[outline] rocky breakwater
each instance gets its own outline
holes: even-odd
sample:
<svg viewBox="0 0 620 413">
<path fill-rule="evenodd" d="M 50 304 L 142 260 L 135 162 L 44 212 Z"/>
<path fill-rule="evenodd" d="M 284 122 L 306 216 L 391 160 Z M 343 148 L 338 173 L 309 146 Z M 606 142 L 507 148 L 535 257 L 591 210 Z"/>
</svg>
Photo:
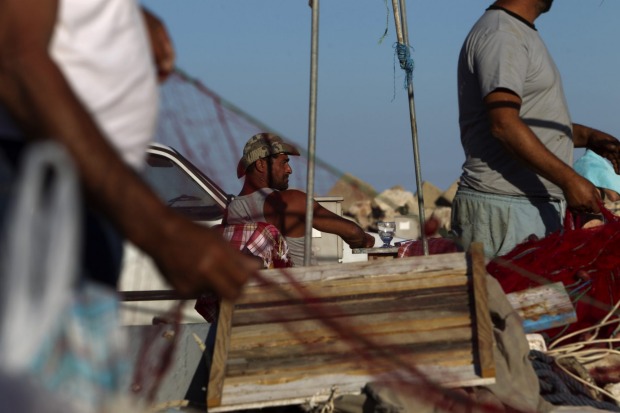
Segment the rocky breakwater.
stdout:
<svg viewBox="0 0 620 413">
<path fill-rule="evenodd" d="M 419 207 L 417 195 L 397 185 L 378 193 L 371 185 L 347 173 L 333 187 L 327 195 L 332 196 L 340 196 L 344 198 L 342 205 L 343 214 L 350 217 L 360 224 L 366 231 L 376 231 L 376 222 L 383 220 L 395 221 L 397 225 L 396 235 L 401 238 L 414 239 L 420 237 L 419 218 Z M 424 213 L 427 220 L 434 215 L 438 224 L 434 235 L 440 236 L 447 234 L 450 229 L 450 219 L 452 202 L 459 182 L 455 182 L 444 192 L 429 182 L 423 182 L 422 189 L 422 197 L 424 205 Z"/>
</svg>

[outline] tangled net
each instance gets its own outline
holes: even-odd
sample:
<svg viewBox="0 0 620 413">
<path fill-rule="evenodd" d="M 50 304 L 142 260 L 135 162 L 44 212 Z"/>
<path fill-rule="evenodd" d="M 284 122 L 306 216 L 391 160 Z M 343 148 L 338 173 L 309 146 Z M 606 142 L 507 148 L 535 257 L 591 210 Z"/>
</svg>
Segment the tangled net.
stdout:
<svg viewBox="0 0 620 413">
<path fill-rule="evenodd" d="M 620 298 L 620 255 L 620 217 L 615 216 L 601 204 L 600 207 L 606 222 L 602 225 L 590 228 L 574 228 L 572 216 L 568 212 L 565 221 L 564 230 L 552 234 L 542 239 L 534 239 L 519 245 L 509 253 L 490 262 L 486 270 L 499 281 L 506 293 L 518 291 L 548 283 L 562 282 L 572 299 L 577 315 L 578 321 L 563 329 L 553 329 L 546 332 L 550 336 L 569 333 L 596 325 L 604 319 Z M 613 333 L 610 328 L 604 327 L 603 334 L 608 335 Z"/>
</svg>

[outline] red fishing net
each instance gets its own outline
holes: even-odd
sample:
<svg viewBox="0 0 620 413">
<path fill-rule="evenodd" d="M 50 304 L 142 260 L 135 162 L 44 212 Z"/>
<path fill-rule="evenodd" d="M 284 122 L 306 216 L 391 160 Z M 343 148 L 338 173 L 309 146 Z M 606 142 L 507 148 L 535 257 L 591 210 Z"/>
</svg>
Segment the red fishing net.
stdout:
<svg viewBox="0 0 620 413">
<path fill-rule="evenodd" d="M 554 329 L 546 332 L 551 337 L 561 333 L 565 334 L 598 324 L 602 321 L 620 297 L 620 217 L 615 216 L 601 205 L 601 211 L 606 222 L 602 225 L 590 228 L 574 228 L 573 219 L 568 212 L 563 230 L 552 234 L 542 239 L 532 239 L 516 247 L 509 253 L 490 262 L 487 267 L 488 272 L 498 280 L 506 293 L 518 291 L 543 284 L 561 281 L 564 285 L 575 306 L 578 321 L 563 329 Z M 610 335 L 613 331 L 601 330 L 601 334 Z"/>
</svg>

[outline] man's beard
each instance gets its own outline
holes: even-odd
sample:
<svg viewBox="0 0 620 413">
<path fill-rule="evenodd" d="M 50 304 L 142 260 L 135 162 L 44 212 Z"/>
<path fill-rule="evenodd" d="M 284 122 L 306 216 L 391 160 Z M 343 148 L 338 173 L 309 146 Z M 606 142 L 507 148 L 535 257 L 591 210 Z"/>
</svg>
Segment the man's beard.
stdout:
<svg viewBox="0 0 620 413">
<path fill-rule="evenodd" d="M 284 190 L 288 189 L 289 186 L 288 179 L 276 180 L 272 177 L 270 177 L 268 184 L 269 188 L 281 191 Z"/>
<path fill-rule="evenodd" d="M 286 190 L 287 190 L 289 186 L 288 182 L 280 182 L 276 184 L 273 189 L 276 189 L 281 191 Z"/>
<path fill-rule="evenodd" d="M 552 5 L 553 1 L 554 0 L 540 0 L 539 3 L 540 14 L 545 13 L 549 11 Z"/>
</svg>

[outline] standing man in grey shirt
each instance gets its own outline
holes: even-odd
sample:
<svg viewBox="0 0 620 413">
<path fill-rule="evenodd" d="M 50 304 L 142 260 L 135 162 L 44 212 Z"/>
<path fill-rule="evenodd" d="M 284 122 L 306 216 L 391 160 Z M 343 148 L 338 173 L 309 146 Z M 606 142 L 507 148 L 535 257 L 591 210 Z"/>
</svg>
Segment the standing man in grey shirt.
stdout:
<svg viewBox="0 0 620 413">
<path fill-rule="evenodd" d="M 458 191 L 453 205 L 452 226 L 462 240 L 465 248 L 473 241 L 483 242 L 487 256 L 504 255 L 532 234 L 542 237 L 560 229 L 566 207 L 576 212 L 599 213 L 598 202 L 600 195 L 596 188 L 572 169 L 574 147 L 587 147 L 613 162 L 616 173 L 620 172 L 620 142 L 609 134 L 572 122 L 566 102 L 559 72 L 533 22 L 552 7 L 553 0 L 498 0 L 490 6 L 468 34 L 461 51 L 458 63 L 458 91 L 461 140 L 466 155 Z"/>
<path fill-rule="evenodd" d="M 289 155 L 298 156 L 299 153 L 295 147 L 283 141 L 279 136 L 269 133 L 260 133 L 251 137 L 244 147 L 243 155 L 238 165 L 237 172 L 238 178 L 245 177 L 244 184 L 240 193 L 227 207 L 224 224 L 243 224 L 253 222 L 267 222 L 272 224 L 280 231 L 287 241 L 290 256 L 295 266 L 303 266 L 305 242 L 306 193 L 298 190 L 288 189 L 288 178 L 292 171 L 289 162 Z M 355 223 L 331 212 L 314 201 L 313 212 L 313 227 L 321 231 L 336 234 L 353 248 L 370 247 L 374 246 L 375 239 Z"/>
</svg>

